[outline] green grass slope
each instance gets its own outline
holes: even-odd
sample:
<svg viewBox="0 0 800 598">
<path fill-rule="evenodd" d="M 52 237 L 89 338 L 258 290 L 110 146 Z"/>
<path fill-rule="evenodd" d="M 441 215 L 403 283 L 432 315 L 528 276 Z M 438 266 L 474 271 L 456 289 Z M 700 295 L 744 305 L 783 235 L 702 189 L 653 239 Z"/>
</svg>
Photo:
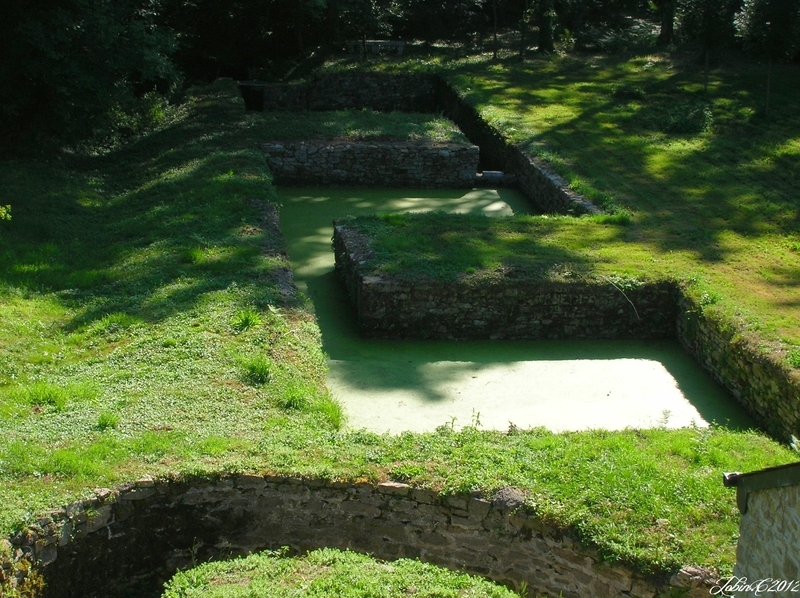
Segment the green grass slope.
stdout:
<svg viewBox="0 0 800 598">
<path fill-rule="evenodd" d="M 795 453 L 761 435 L 714 428 L 553 434 L 543 430 L 496 432 L 446 426 L 433 433 L 390 436 L 341 430 L 342 413 L 324 387 L 325 365 L 317 325 L 303 300 L 293 293 L 280 252 L 282 244 L 264 202 L 275 197 L 269 174 L 256 148 L 263 135 L 258 115 L 247 115 L 231 81 L 195 90 L 167 126 L 104 156 L 55 160 L 7 159 L 0 162 L 0 205 L 12 204 L 12 220 L 0 221 L 0 532 L 6 536 L 46 511 L 80 498 L 93 488 L 109 486 L 146 474 L 171 478 L 251 472 L 370 482 L 397 479 L 447 492 L 491 492 L 508 484 L 529 492 L 529 507 L 547 519 L 569 527 L 613 561 L 625 562 L 647 571 L 661 571 L 692 563 L 731 571 L 738 524 L 734 495 L 720 484 L 722 471 L 746 471 L 795 460 Z"/>
</svg>

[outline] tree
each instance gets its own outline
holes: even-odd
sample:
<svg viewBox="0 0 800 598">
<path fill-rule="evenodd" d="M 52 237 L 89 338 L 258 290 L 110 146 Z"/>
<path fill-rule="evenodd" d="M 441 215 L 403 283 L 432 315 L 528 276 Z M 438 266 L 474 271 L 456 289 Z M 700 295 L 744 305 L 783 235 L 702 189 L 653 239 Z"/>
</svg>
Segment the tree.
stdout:
<svg viewBox="0 0 800 598">
<path fill-rule="evenodd" d="M 744 0 L 741 11 L 737 15 L 735 22 L 737 32 L 743 42 L 745 50 L 755 56 L 766 59 L 768 64 L 765 112 L 769 112 L 772 61 L 792 59 L 798 56 L 800 49 L 800 0 Z"/>
<path fill-rule="evenodd" d="M 349 37 L 365 40 L 370 37 L 390 37 L 393 32 L 393 22 L 401 17 L 402 13 L 400 3 L 395 0 L 338 0 L 339 13 L 338 17 L 342 25 L 341 30 Z"/>
<path fill-rule="evenodd" d="M 399 3 L 403 10 L 400 14 L 403 20 L 397 19 L 397 31 L 403 36 L 411 38 L 421 38 L 430 43 L 438 39 L 468 41 L 472 33 L 485 31 L 489 22 L 483 12 L 483 7 L 486 0 L 403 0 Z M 498 0 L 493 0 L 495 8 Z"/>
<path fill-rule="evenodd" d="M 536 0 L 534 11 L 534 15 L 535 23 L 538 28 L 538 43 L 537 48 L 539 52 L 543 52 L 550 53 L 554 51 L 554 34 L 553 30 L 556 15 L 553 0 Z"/>
<path fill-rule="evenodd" d="M 676 0 L 654 0 L 659 15 L 660 23 L 660 31 L 657 40 L 657 44 L 663 47 L 672 44 L 674 40 L 675 1 Z"/>
<path fill-rule="evenodd" d="M 41 0 L 33 4 L 26 0 L 5 0 L 0 21 L 0 55 L 4 56 L 3 68 L 0 72 L 0 122 L 18 134 L 20 130 L 39 136 L 55 136 L 68 140 L 80 139 L 109 129 L 122 115 L 137 110 L 137 98 L 156 88 L 165 91 L 179 78 L 170 59 L 175 43 L 171 32 L 154 24 L 159 7 L 157 0 Z"/>
<path fill-rule="evenodd" d="M 707 90 L 708 82 L 709 61 L 711 52 L 733 42 L 735 35 L 734 18 L 737 10 L 741 4 L 740 0 L 683 0 L 679 8 L 681 19 L 681 30 L 687 39 L 697 41 L 702 45 L 704 56 L 704 89 Z"/>
</svg>

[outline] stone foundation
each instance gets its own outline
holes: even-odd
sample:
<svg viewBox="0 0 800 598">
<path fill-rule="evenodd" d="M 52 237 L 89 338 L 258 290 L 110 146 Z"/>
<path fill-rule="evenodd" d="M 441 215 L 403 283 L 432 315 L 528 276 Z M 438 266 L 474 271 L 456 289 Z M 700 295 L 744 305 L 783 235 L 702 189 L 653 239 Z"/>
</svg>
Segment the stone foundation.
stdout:
<svg viewBox="0 0 800 598">
<path fill-rule="evenodd" d="M 378 73 L 316 74 L 307 80 L 293 83 L 270 83 L 260 84 L 263 95 L 263 111 L 333 111 L 351 109 L 355 110 L 368 109 L 386 112 L 396 111 L 407 112 L 433 112 L 437 102 L 437 79 L 429 75 L 394 75 Z M 249 88 L 254 90 L 258 88 L 250 84 Z"/>
<path fill-rule="evenodd" d="M 675 330 L 677 286 L 671 282 L 646 283 L 624 290 L 610 283 L 577 281 L 551 282 L 504 278 L 474 282 L 468 279 L 459 282 L 409 281 L 360 274 L 362 260 L 357 249 L 365 244 L 360 234 L 344 225 L 334 225 L 334 248 L 337 270 L 356 309 L 360 332 L 368 337 L 460 340 L 473 339 L 651 339 L 674 338 Z"/>
<path fill-rule="evenodd" d="M 16 559 L 36 559 L 48 585 L 40 598 L 110 598 L 126 596 L 158 597 L 163 583 L 177 570 L 213 559 L 225 559 L 260 550 L 288 546 L 296 553 L 323 547 L 349 549 L 389 560 L 404 557 L 416 558 L 453 569 L 472 572 L 517 588 L 526 583 L 530 594 L 576 598 L 630 597 L 650 598 L 672 587 L 698 586 L 693 596 L 708 595 L 709 580 L 682 574 L 669 579 L 639 575 L 625 567 L 606 564 L 594 550 L 581 545 L 571 533 L 544 522 L 526 509 L 522 492 L 506 487 L 489 499 L 477 495 L 447 496 L 393 482 L 374 485 L 244 475 L 212 481 L 199 479 L 180 482 L 145 480 L 114 490 L 97 490 L 97 497 L 60 509 L 10 540 Z"/>
<path fill-rule="evenodd" d="M 657 281 L 622 289 L 608 281 L 541 282 L 507 279 L 450 283 L 431 281 L 410 281 L 373 276 L 366 265 L 369 260 L 369 239 L 345 225 L 335 225 L 334 232 L 335 265 L 355 308 L 360 329 L 366 336 L 384 338 L 479 339 L 636 339 L 677 338 L 688 353 L 735 397 L 761 426 L 776 438 L 789 442 L 800 437 L 800 374 L 790 369 L 776 357 L 765 353 L 739 335 L 735 328 L 707 315 L 686 290 L 674 281 Z"/>
<path fill-rule="evenodd" d="M 265 143 L 262 147 L 267 162 L 277 182 L 283 184 L 377 186 L 382 187 L 444 188 L 449 187 L 468 188 L 474 185 L 479 158 L 479 148 L 471 145 L 453 144 L 427 144 L 395 142 L 302 141 Z"/>
<path fill-rule="evenodd" d="M 800 437 L 800 372 L 791 369 L 780 360 L 779 356 L 767 353 L 741 335 L 735 327 L 707 315 L 699 304 L 686 293 L 680 293 L 678 306 L 677 337 L 686 351 L 739 401 L 762 427 L 774 437 L 788 443 Z"/>
<path fill-rule="evenodd" d="M 567 183 L 537 159 L 530 156 L 517 146 L 507 141 L 503 135 L 483 119 L 478 110 L 465 101 L 444 79 L 437 77 L 440 108 L 449 119 L 456 123 L 469 140 L 481 147 L 481 162 L 484 167 L 503 171 L 514 175 L 518 189 L 543 213 L 582 214 L 586 213 L 595 214 L 602 212 L 594 204 L 568 188 Z"/>
<path fill-rule="evenodd" d="M 379 73 L 343 73 L 317 75 L 307 81 L 282 84 L 276 83 L 242 86 L 244 94 L 252 101 L 253 94 L 263 93 L 263 110 L 268 111 L 319 111 L 368 108 L 379 111 L 397 111 L 435 113 L 443 113 L 457 124 L 472 143 L 480 146 L 480 161 L 484 169 L 501 170 L 514 175 L 520 191 L 542 212 L 583 214 L 601 212 L 598 208 L 578 194 L 568 189 L 566 182 L 540 162 L 506 140 L 503 135 L 486 122 L 475 108 L 470 105 L 442 78 L 436 75 L 391 75 Z"/>
</svg>

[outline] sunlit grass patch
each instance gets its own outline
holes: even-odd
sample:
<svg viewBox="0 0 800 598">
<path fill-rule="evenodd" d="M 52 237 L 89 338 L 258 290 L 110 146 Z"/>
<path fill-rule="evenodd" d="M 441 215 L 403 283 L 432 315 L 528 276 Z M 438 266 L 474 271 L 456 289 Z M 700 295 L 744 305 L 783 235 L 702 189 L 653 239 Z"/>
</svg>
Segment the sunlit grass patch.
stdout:
<svg viewBox="0 0 800 598">
<path fill-rule="evenodd" d="M 241 559 L 205 564 L 193 569 L 179 573 L 166 584 L 162 598 L 261 598 L 329 596 L 400 598 L 413 594 L 424 596 L 476 598 L 511 598 L 519 595 L 506 588 L 476 576 L 455 572 L 416 560 L 402 559 L 390 562 L 383 562 L 366 555 L 332 549 L 319 549 L 297 557 L 289 557 L 286 551 L 263 552 Z"/>
<path fill-rule="evenodd" d="M 94 384 L 88 383 L 57 384 L 48 382 L 36 381 L 11 386 L 4 388 L 0 388 L 0 397 L 5 396 L 5 402 L 20 405 L 27 405 L 37 412 L 48 410 L 63 411 L 69 406 L 77 406 L 94 401 L 100 393 Z"/>
<path fill-rule="evenodd" d="M 239 311 L 233 318 L 233 328 L 241 332 L 251 328 L 254 328 L 262 325 L 263 321 L 259 313 L 250 308 Z"/>
</svg>

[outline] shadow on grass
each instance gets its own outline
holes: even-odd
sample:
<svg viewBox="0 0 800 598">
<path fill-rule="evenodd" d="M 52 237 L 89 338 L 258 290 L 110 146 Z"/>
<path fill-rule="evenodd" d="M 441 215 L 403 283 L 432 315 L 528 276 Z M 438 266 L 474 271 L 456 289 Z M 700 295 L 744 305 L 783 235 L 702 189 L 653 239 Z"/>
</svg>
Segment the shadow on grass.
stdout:
<svg viewBox="0 0 800 598">
<path fill-rule="evenodd" d="M 721 71 L 707 95 L 702 93 L 701 71 L 674 70 L 640 60 L 638 72 L 633 72 L 629 62 L 610 58 L 574 64 L 573 58 L 555 62 L 535 61 L 530 68 L 518 66 L 478 69 L 465 65 L 453 71 L 459 85 L 470 88 L 472 99 L 490 113 L 498 107 L 514 112 L 502 126 L 515 127 L 507 133 L 535 154 L 545 151 L 545 158 L 555 158 L 557 169 L 578 174 L 589 187 L 617 194 L 614 201 L 637 212 L 645 241 L 663 251 L 690 250 L 702 261 L 714 263 L 726 259 L 726 251 L 719 243 L 721 236 L 729 232 L 748 238 L 797 232 L 800 214 L 793 190 L 800 180 L 795 155 L 800 120 L 792 106 L 800 88 L 796 65 L 783 66 L 775 73 L 773 96 L 775 108 L 767 118 L 759 114 L 764 69 L 756 65 Z M 671 132 L 699 105 L 708 107 L 714 122 L 708 132 L 685 133 Z M 534 137 L 524 137 L 539 121 L 525 117 L 538 110 L 553 114 L 553 125 L 546 121 Z M 622 83 L 635 87 L 639 96 L 633 99 L 617 93 Z"/>
<path fill-rule="evenodd" d="M 210 100 L 202 95 L 196 99 L 196 114 L 120 150 L 98 158 L 80 157 L 67 164 L 2 164 L 2 193 L 13 205 L 13 220 L 2 224 L 3 247 L 0 280 L 4 285 L 38 291 L 57 291 L 73 308 L 89 305 L 65 326 L 70 331 L 113 312 L 125 312 L 153 322 L 190 309 L 211 293 L 236 286 L 240 303 L 261 306 L 297 302 L 283 295 L 275 279 L 284 265 L 274 250 L 274 241 L 265 235 L 256 201 L 275 199 L 270 180 L 253 140 L 247 136 L 244 110 L 219 86 L 211 88 L 212 103 L 222 109 L 203 108 Z M 264 255 L 264 243 L 270 243 L 271 255 Z M 14 201 L 18 195 L 27 198 L 23 203 Z"/>
</svg>

